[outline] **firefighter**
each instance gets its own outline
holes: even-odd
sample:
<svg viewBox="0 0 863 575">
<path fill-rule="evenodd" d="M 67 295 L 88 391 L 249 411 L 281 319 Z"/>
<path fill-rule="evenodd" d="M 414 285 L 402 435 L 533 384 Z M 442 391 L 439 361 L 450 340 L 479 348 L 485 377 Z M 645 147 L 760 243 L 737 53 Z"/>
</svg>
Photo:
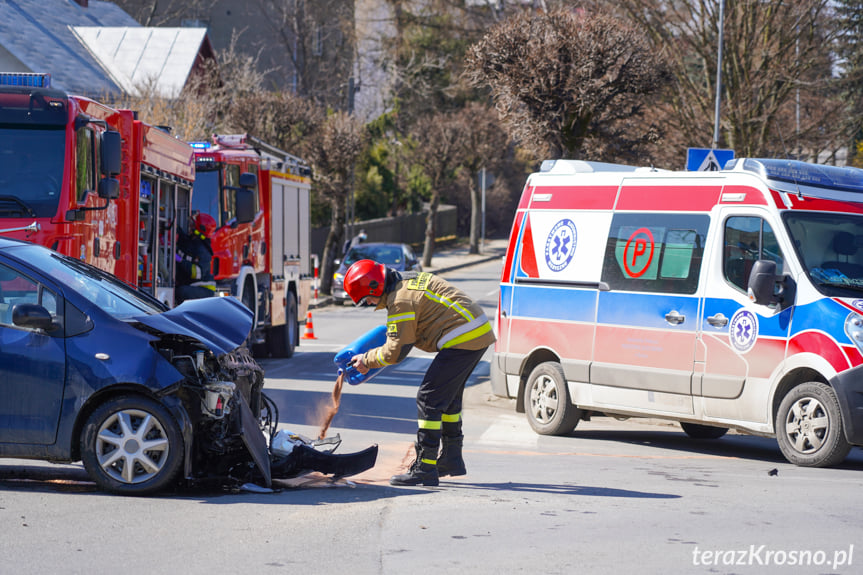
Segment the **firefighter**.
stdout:
<svg viewBox="0 0 863 575">
<path fill-rule="evenodd" d="M 392 485 L 438 485 L 440 476 L 457 476 L 467 474 L 462 455 L 463 438 L 461 410 L 465 383 L 486 350 L 495 340 L 491 325 L 480 307 L 464 293 L 443 279 L 427 272 L 399 272 L 371 260 L 359 260 L 349 268 L 344 279 L 344 288 L 356 305 L 372 305 L 387 310 L 387 340 L 384 345 L 354 356 L 350 361 L 360 373 L 400 362 L 407 356 L 413 346 L 437 354 L 425 374 L 417 393 L 418 429 L 415 446 L 416 458 L 406 473 L 394 476 L 389 480 Z"/>
<path fill-rule="evenodd" d="M 216 287 L 211 268 L 213 253 L 211 242 L 212 235 L 217 228 L 217 224 L 214 218 L 208 214 L 196 212 L 191 221 L 189 234 L 180 231 L 177 243 L 176 267 L 177 283 L 176 297 L 178 305 L 188 299 L 197 299 L 215 296 Z"/>
</svg>

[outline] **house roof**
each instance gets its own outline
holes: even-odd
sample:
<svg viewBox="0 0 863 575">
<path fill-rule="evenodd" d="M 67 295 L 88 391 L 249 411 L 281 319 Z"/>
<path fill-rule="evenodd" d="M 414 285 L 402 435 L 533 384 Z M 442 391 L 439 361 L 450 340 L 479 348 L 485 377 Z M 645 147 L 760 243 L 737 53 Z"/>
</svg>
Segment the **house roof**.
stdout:
<svg viewBox="0 0 863 575">
<path fill-rule="evenodd" d="M 0 4 L 0 42 L 6 50 L 32 72 L 46 72 L 51 74 L 53 87 L 71 92 L 95 96 L 119 93 L 119 88 L 105 73 L 100 65 L 74 35 L 68 25 L 111 26 L 137 26 L 137 22 L 113 3 L 102 1 L 91 1 L 86 9 L 74 2 L 65 0 L 6 0 Z"/>
<path fill-rule="evenodd" d="M 53 88 L 100 99 L 124 94 L 135 95 L 140 84 L 155 81 L 160 95 L 175 96 L 183 86 L 198 57 L 213 57 L 213 51 L 204 28 L 143 28 L 129 15 L 112 2 L 90 0 L 86 9 L 72 0 L 3 0 L 0 4 L 0 45 L 11 56 L 15 71 L 25 68 L 31 72 L 51 74 Z"/>
<path fill-rule="evenodd" d="M 140 95 L 140 88 L 152 85 L 162 97 L 177 97 L 185 85 L 199 55 L 213 57 L 213 51 L 206 34 L 206 28 L 162 28 L 75 26 L 71 28 L 74 34 L 100 64 L 113 81 L 128 95 Z"/>
</svg>

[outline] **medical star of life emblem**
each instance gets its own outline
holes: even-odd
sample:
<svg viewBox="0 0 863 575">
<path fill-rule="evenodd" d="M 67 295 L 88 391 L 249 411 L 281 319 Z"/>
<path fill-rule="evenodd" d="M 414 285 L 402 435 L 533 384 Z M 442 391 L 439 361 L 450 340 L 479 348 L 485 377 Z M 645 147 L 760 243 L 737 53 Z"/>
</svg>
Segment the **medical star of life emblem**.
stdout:
<svg viewBox="0 0 863 575">
<path fill-rule="evenodd" d="M 545 257 L 548 268 L 552 271 L 558 272 L 566 268 L 573 258 L 577 239 L 577 230 L 573 221 L 569 219 L 562 219 L 551 230 L 548 236 L 545 249 Z"/>
<path fill-rule="evenodd" d="M 731 345 L 737 352 L 742 354 L 750 351 L 756 342 L 758 335 L 758 320 L 756 315 L 742 307 L 733 316 L 729 324 L 729 336 Z"/>
</svg>

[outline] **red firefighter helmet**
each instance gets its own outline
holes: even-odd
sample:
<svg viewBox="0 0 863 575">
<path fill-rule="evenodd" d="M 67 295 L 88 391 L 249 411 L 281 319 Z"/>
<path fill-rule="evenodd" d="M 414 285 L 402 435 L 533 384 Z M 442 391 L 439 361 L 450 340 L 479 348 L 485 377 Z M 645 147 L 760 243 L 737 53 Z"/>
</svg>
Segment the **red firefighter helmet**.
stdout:
<svg viewBox="0 0 863 575">
<path fill-rule="evenodd" d="M 205 238 L 210 238 L 217 228 L 217 224 L 214 218 L 208 214 L 199 212 L 193 216 L 194 230 Z"/>
<path fill-rule="evenodd" d="M 367 296 L 379 297 L 383 295 L 385 285 L 386 271 L 385 265 L 368 259 L 364 259 L 356 262 L 350 266 L 345 275 L 343 283 L 345 290 L 355 304 L 360 304 Z"/>
</svg>

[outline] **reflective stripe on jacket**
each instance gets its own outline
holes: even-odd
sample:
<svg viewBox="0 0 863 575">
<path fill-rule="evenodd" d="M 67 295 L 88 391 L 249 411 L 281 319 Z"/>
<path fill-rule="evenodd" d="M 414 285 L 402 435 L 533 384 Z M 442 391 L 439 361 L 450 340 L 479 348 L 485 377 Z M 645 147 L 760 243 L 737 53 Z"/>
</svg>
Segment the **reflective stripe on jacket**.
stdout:
<svg viewBox="0 0 863 575">
<path fill-rule="evenodd" d="M 364 363 L 372 369 L 400 362 L 406 356 L 412 346 L 427 352 L 435 352 L 445 348 L 476 350 L 483 349 L 496 342 L 492 327 L 480 306 L 469 298 L 466 294 L 443 279 L 425 271 L 410 279 L 404 279 L 398 282 L 390 293 L 385 293 L 376 309 L 387 308 L 387 341 L 383 346 L 370 350 L 364 354 Z"/>
</svg>

